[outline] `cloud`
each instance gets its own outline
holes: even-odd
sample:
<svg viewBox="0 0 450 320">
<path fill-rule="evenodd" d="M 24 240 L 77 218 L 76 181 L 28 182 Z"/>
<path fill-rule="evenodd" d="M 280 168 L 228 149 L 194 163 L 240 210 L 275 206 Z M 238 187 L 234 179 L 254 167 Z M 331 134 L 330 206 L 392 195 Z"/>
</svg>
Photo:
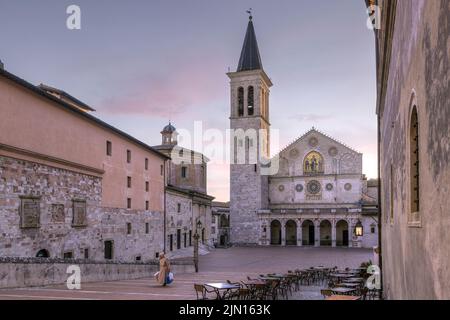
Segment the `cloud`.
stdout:
<svg viewBox="0 0 450 320">
<path fill-rule="evenodd" d="M 327 120 L 332 118 L 332 116 L 328 115 L 324 115 L 314 114 L 310 113 L 312 114 L 298 114 L 293 116 L 293 120 L 294 119 L 301 122 L 314 122 L 323 120 Z"/>
<path fill-rule="evenodd" d="M 121 91 L 113 96 L 105 98 L 100 104 L 99 109 L 105 113 L 116 114 L 150 115 L 168 118 L 175 118 L 193 109 L 197 108 L 201 105 L 207 105 L 215 100 L 219 97 L 224 94 L 222 77 L 224 72 L 219 72 L 215 73 L 210 71 L 218 66 L 222 65 L 220 61 L 199 61 L 189 61 L 179 68 L 173 66 L 172 69 L 166 70 L 164 74 L 146 72 L 135 76 L 128 80 L 124 80 L 124 84 L 120 88 Z M 217 76 L 212 77 L 212 74 Z"/>
</svg>

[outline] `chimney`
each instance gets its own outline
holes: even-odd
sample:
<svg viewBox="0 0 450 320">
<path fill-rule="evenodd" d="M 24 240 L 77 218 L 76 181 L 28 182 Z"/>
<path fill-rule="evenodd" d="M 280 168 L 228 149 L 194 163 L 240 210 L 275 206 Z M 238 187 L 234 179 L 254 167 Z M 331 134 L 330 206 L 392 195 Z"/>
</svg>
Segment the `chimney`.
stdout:
<svg viewBox="0 0 450 320">
<path fill-rule="evenodd" d="M 0 69 L 4 70 L 4 65 L 2 61 L 0 59 Z"/>
</svg>

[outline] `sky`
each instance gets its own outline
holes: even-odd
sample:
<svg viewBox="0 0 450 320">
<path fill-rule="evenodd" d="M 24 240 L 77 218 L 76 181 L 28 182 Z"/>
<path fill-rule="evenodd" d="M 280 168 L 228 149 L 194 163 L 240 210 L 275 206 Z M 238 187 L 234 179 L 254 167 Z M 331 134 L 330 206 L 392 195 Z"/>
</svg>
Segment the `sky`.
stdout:
<svg viewBox="0 0 450 320">
<path fill-rule="evenodd" d="M 274 154 L 313 127 L 345 143 L 363 154 L 363 172 L 369 178 L 377 178 L 376 120 L 375 110 L 376 92 L 374 33 L 366 27 L 367 14 L 363 0 L 137 0 L 122 1 L 102 0 L 39 0 L 0 0 L 0 57 L 7 70 L 36 85 L 42 83 L 60 88 L 96 109 L 94 115 L 150 145 L 161 144 L 160 130 L 170 121 L 179 129 L 193 130 L 195 121 L 201 121 L 203 129 L 216 128 L 224 132 L 229 126 L 229 80 L 225 73 L 236 70 L 248 21 L 247 9 L 253 8 L 253 20 L 264 69 L 275 85 L 271 88 L 270 105 L 271 128 L 279 131 L 279 147 L 270 150 Z M 229 169 L 227 164 L 211 163 L 208 167 L 208 192 L 219 201 L 227 201 L 229 197 Z M 81 10 L 81 30 L 69 30 L 66 25 L 68 5 L 78 5 Z"/>
</svg>

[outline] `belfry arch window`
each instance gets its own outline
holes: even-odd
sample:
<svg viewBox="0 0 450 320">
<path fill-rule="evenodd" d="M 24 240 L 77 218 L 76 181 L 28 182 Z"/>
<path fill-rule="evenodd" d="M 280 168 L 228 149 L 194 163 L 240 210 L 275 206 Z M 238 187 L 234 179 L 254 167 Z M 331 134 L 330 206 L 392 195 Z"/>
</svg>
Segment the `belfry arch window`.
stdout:
<svg viewBox="0 0 450 320">
<path fill-rule="evenodd" d="M 410 223 L 419 223 L 420 219 L 419 212 L 420 212 L 419 181 L 419 122 L 417 108 L 414 104 L 411 112 L 409 134 L 410 168 Z"/>
<path fill-rule="evenodd" d="M 254 114 L 254 88 L 253 86 L 249 86 L 248 89 L 247 103 L 247 107 L 248 115 L 250 116 Z"/>
<path fill-rule="evenodd" d="M 243 116 L 244 114 L 244 89 L 243 87 L 239 87 L 238 90 L 238 95 L 237 99 L 238 105 L 238 116 Z"/>
<path fill-rule="evenodd" d="M 323 158 L 321 154 L 315 151 L 311 151 L 313 152 L 308 153 L 304 159 L 303 164 L 303 171 L 305 175 L 311 175 L 324 173 L 324 162 Z"/>
</svg>

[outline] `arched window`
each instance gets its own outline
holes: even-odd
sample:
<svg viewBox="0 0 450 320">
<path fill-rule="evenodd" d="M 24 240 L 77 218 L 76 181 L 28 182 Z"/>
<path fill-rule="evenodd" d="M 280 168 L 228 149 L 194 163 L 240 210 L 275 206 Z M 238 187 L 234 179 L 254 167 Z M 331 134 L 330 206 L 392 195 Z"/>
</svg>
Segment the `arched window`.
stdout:
<svg viewBox="0 0 450 320">
<path fill-rule="evenodd" d="M 244 114 L 244 89 L 243 87 L 239 87 L 238 90 L 238 116 L 243 116 Z"/>
<path fill-rule="evenodd" d="M 250 116 L 254 114 L 254 88 L 253 86 L 249 86 L 248 88 L 247 107 L 248 115 Z"/>
<path fill-rule="evenodd" d="M 323 158 L 320 153 L 316 152 L 317 151 L 313 151 L 309 153 L 308 153 L 306 157 L 304 158 L 303 167 L 303 171 L 305 175 L 308 174 L 317 174 L 324 173 L 324 163 Z"/>
<path fill-rule="evenodd" d="M 419 185 L 419 126 L 417 108 L 414 104 L 411 114 L 410 123 L 410 129 L 409 131 L 410 137 L 409 141 L 410 157 L 410 205 L 411 209 L 410 214 L 410 222 L 420 222 L 419 214 L 420 208 Z"/>
</svg>

